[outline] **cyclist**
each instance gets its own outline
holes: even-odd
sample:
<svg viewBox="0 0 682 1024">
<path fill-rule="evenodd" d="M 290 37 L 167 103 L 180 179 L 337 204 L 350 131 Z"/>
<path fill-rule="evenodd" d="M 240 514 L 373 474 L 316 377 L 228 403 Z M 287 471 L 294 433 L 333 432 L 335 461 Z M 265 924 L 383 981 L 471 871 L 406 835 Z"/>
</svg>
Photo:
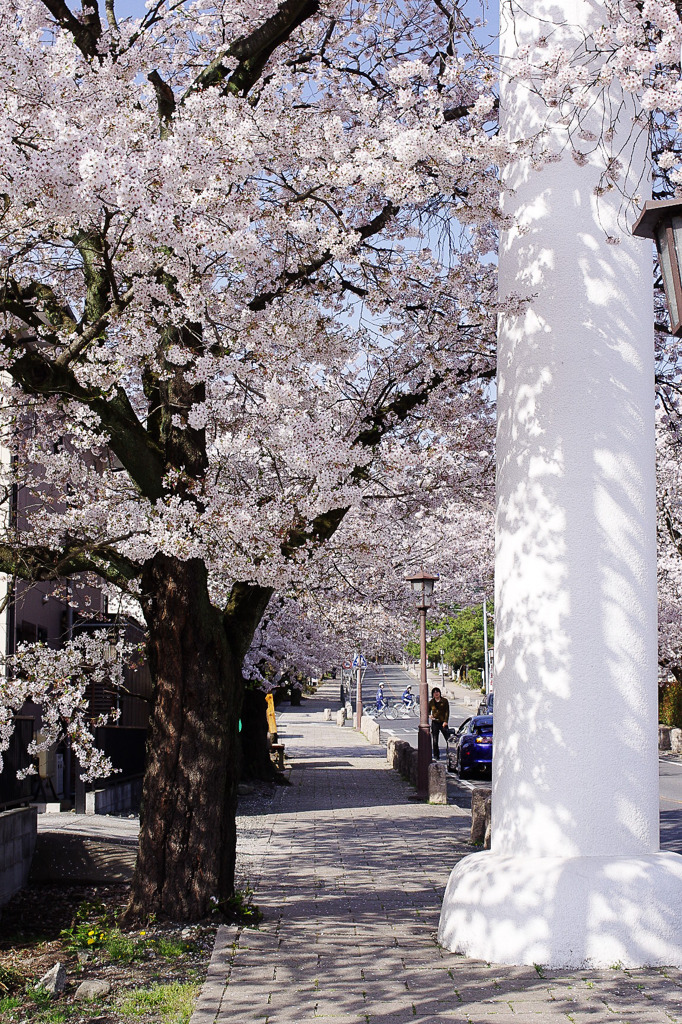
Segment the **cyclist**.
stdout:
<svg viewBox="0 0 682 1024">
<path fill-rule="evenodd" d="M 383 683 L 379 683 L 379 685 L 376 694 L 376 704 L 377 712 L 381 712 L 388 707 L 388 704 L 384 697 L 383 687 Z"/>
<path fill-rule="evenodd" d="M 402 695 L 402 701 L 405 706 L 409 708 L 413 707 L 415 703 L 415 698 L 412 693 L 412 689 L 409 684 L 404 691 Z"/>
</svg>

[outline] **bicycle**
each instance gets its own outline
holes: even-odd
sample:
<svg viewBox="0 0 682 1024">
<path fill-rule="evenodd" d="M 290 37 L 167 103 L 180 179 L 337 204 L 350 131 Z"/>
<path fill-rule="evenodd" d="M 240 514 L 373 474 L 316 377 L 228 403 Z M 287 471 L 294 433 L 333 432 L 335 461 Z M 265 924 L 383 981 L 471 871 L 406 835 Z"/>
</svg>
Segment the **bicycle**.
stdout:
<svg viewBox="0 0 682 1024">
<path fill-rule="evenodd" d="M 381 708 L 377 708 L 376 704 L 370 704 L 363 708 L 363 714 L 372 719 L 385 718 L 389 720 L 393 720 L 396 717 L 394 708 L 390 707 L 386 701 Z"/>
<path fill-rule="evenodd" d="M 418 714 L 418 708 L 416 700 L 407 705 L 404 701 L 400 700 L 394 703 L 393 710 L 395 718 L 406 719 L 411 718 Z"/>
</svg>

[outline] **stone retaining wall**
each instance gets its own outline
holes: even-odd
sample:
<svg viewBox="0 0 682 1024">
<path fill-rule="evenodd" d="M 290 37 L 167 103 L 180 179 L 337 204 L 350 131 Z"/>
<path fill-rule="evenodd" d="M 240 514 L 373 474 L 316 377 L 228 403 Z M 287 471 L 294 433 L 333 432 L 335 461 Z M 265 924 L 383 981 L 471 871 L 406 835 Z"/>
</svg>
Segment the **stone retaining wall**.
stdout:
<svg viewBox="0 0 682 1024">
<path fill-rule="evenodd" d="M 371 744 L 381 744 L 381 736 L 379 723 L 363 714 L 361 722 L 361 732 Z M 353 718 L 353 727 L 357 729 L 357 717 L 354 713 Z"/>
<path fill-rule="evenodd" d="M 387 742 L 387 762 L 393 768 L 399 771 L 402 776 L 416 788 L 417 784 L 418 756 L 417 750 L 406 741 L 400 740 L 390 736 Z M 430 803 L 447 804 L 447 780 L 445 763 L 434 763 L 429 764 L 428 781 L 428 798 Z"/>
<path fill-rule="evenodd" d="M 137 813 L 140 807 L 143 777 L 141 775 L 132 778 L 113 783 L 103 788 L 86 792 L 85 814 L 108 814 Z"/>
<path fill-rule="evenodd" d="M 22 807 L 0 812 L 0 907 L 8 902 L 14 894 L 26 884 L 36 844 L 37 830 L 37 807 Z"/>
</svg>

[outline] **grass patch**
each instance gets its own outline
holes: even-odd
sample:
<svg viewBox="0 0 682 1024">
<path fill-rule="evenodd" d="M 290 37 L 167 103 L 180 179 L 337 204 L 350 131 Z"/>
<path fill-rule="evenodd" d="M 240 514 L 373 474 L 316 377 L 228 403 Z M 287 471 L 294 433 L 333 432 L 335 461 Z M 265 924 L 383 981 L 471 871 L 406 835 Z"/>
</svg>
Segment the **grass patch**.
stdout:
<svg viewBox="0 0 682 1024">
<path fill-rule="evenodd" d="M 112 929 L 106 936 L 102 944 L 108 955 L 112 961 L 124 964 L 129 964 L 146 956 L 146 943 L 141 938 L 124 935 L 117 929 Z"/>
<path fill-rule="evenodd" d="M 105 952 L 111 961 L 120 964 L 131 964 L 145 958 L 150 950 L 168 960 L 173 960 L 194 949 L 194 944 L 175 937 L 148 938 L 144 929 L 135 935 L 124 934 L 116 925 L 115 917 L 108 913 L 101 901 L 87 901 L 79 906 L 71 926 L 61 931 L 61 937 L 67 949 L 72 952 L 84 950 Z M 250 892 L 245 895 L 237 894 L 233 913 L 241 917 L 259 920 L 259 911 L 248 903 Z M 0 992 L 2 992 L 2 978 L 0 974 Z"/>
<path fill-rule="evenodd" d="M 9 1018 L 7 1015 L 21 1006 L 22 1002 L 21 997 L 15 996 L 7 996 L 0 998 L 0 1019 L 4 1020 L 13 1019 L 15 1017 Z"/>
<path fill-rule="evenodd" d="M 73 953 L 81 950 L 104 951 L 112 961 L 122 964 L 129 964 L 144 958 L 147 947 L 144 930 L 139 935 L 131 936 L 123 934 L 115 924 L 115 920 L 101 901 L 86 901 L 79 906 L 71 926 L 61 931 L 61 937 L 67 949 Z"/>
<path fill-rule="evenodd" d="M 102 947 L 108 935 L 108 928 L 106 908 L 102 902 L 98 900 L 93 902 L 87 901 L 80 904 L 70 927 L 61 931 L 60 936 L 66 948 L 71 952 Z"/>
<path fill-rule="evenodd" d="M 155 943 L 158 954 L 162 957 L 170 960 L 175 959 L 190 951 L 194 948 L 194 944 L 177 938 L 160 936 Z"/>
<path fill-rule="evenodd" d="M 63 1009 L 55 1006 L 50 1006 L 40 1011 L 37 1015 L 30 1018 L 31 1024 L 65 1024 L 69 1019 L 69 1011 Z"/>
<path fill-rule="evenodd" d="M 53 998 L 47 990 L 41 987 L 30 990 L 28 993 L 38 1012 L 32 1013 L 24 1004 L 21 1018 L 30 1020 L 31 1024 L 65 1024 L 69 1018 L 70 1010 L 53 1003 Z"/>
<path fill-rule="evenodd" d="M 138 989 L 131 992 L 121 1001 L 120 1008 L 124 1014 L 141 1017 L 153 1014 L 163 1024 L 188 1024 L 200 986 L 195 984 L 174 982 L 166 985 L 154 985 L 148 989 Z"/>
</svg>

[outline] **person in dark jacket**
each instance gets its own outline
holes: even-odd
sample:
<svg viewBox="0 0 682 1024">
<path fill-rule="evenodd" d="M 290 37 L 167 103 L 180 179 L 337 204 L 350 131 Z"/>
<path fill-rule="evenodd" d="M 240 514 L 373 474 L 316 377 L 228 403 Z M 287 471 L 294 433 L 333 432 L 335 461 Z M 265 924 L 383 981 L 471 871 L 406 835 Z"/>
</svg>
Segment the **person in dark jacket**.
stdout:
<svg viewBox="0 0 682 1024">
<path fill-rule="evenodd" d="M 446 698 L 442 696 L 440 688 L 434 687 L 432 691 L 432 695 L 429 705 L 429 710 L 434 760 L 440 760 L 439 739 L 441 732 L 447 741 L 449 734 L 449 729 L 448 725 L 449 715 L 449 704 Z"/>
</svg>

